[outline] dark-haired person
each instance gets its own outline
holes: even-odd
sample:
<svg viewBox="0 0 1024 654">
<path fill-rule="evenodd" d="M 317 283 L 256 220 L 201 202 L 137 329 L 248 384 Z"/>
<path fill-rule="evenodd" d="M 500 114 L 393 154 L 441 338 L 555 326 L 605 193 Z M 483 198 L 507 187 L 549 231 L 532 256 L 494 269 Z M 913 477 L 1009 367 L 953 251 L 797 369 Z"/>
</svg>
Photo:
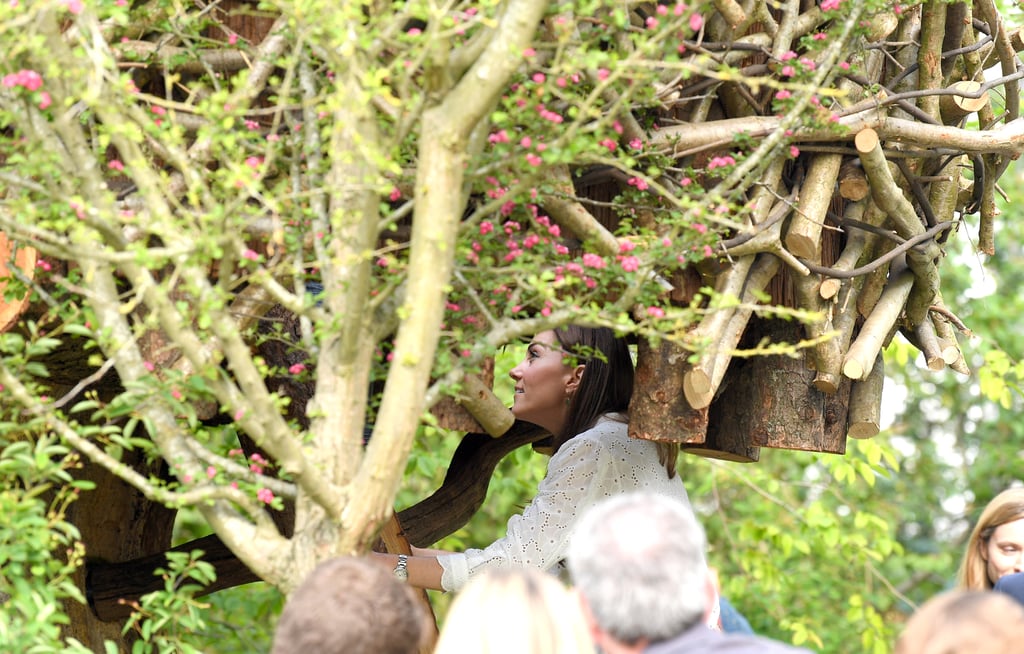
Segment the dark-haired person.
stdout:
<svg viewBox="0 0 1024 654">
<path fill-rule="evenodd" d="M 632 392 L 634 369 L 627 343 L 610 329 L 570 325 L 564 328 L 539 332 L 528 345 L 524 360 L 509 373 L 516 385 L 512 413 L 518 419 L 538 425 L 553 435 L 554 452 L 535 496 L 522 512 L 508 520 L 506 535 L 482 550 L 474 549 L 460 553 L 415 549 L 412 557 L 375 553 L 378 560 L 417 587 L 458 591 L 472 575 L 481 570 L 525 565 L 557 573 L 561 568 L 571 533 L 582 512 L 607 497 L 638 490 L 664 495 L 688 504 L 686 491 L 675 470 L 677 450 L 654 442 L 629 438 L 627 410 Z"/>
<path fill-rule="evenodd" d="M 396 580 L 376 563 L 365 557 L 337 557 L 320 563 L 289 597 L 276 626 L 271 654 L 417 654 L 428 642 L 430 631 L 429 619 L 415 599 L 410 588 Z"/>
</svg>

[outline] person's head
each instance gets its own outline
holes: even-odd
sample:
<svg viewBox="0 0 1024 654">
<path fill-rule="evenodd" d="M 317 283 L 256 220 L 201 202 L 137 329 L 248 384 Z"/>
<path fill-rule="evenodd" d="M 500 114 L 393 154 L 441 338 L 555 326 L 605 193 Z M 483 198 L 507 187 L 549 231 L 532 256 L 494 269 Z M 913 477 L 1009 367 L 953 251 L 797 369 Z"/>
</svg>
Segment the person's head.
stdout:
<svg viewBox="0 0 1024 654">
<path fill-rule="evenodd" d="M 289 597 L 276 627 L 271 654 L 415 654 L 426 634 L 424 612 L 416 602 L 409 587 L 399 581 L 385 568 L 365 558 L 339 557 L 320 563 Z"/>
<path fill-rule="evenodd" d="M 567 559 L 570 574 L 599 641 L 603 634 L 622 644 L 655 643 L 675 637 L 704 619 L 715 593 L 705 560 L 705 534 L 688 503 L 648 492 L 637 492 L 610 497 L 586 511 L 571 536 Z"/>
<path fill-rule="evenodd" d="M 617 337 L 611 328 L 570 325 L 560 329 L 543 331 L 535 335 L 528 347 L 525 359 L 509 373 L 516 383 L 512 412 L 519 419 L 539 425 L 553 434 L 555 451 L 567 440 L 591 427 L 603 413 L 627 411 L 632 393 L 634 372 L 632 359 L 626 341 Z"/>
<path fill-rule="evenodd" d="M 518 567 L 506 569 L 489 570 L 474 576 L 456 596 L 449 609 L 433 654 L 593 654 L 593 645 L 579 605 L 574 596 L 554 577 L 535 568 Z"/>
<path fill-rule="evenodd" d="M 1024 608 L 1024 572 L 1019 572 L 1006 575 L 997 580 L 994 586 L 994 590 L 1002 593 L 1012 598 Z"/>
<path fill-rule="evenodd" d="M 967 543 L 958 576 L 958 587 L 973 590 L 990 590 L 999 578 L 1007 574 L 1024 571 L 1024 488 L 1012 488 L 1003 491 L 990 501 L 983 511 L 974 528 Z"/>
<path fill-rule="evenodd" d="M 895 654 L 1014 654 L 1019 652 L 1024 634 L 1024 609 L 1012 599 L 1002 594 L 989 591 L 953 590 L 934 597 L 926 602 L 911 616 L 896 643 Z"/>
</svg>

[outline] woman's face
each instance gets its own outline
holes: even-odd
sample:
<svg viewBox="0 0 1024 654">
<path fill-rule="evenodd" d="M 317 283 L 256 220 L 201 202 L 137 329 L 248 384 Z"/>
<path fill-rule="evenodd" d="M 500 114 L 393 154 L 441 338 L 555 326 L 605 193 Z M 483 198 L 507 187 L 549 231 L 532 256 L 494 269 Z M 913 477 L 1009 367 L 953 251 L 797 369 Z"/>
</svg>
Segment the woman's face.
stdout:
<svg viewBox="0 0 1024 654">
<path fill-rule="evenodd" d="M 568 415 L 568 400 L 582 371 L 583 365 L 573 367 L 566 364 L 566 356 L 556 338 L 554 332 L 549 330 L 538 333 L 529 344 L 524 360 L 509 372 L 515 383 L 515 392 L 511 411 L 516 418 L 542 427 L 554 434 L 560 433 Z"/>
<path fill-rule="evenodd" d="M 1001 577 L 1011 573 L 1024 571 L 1024 518 L 998 526 L 988 541 L 982 545 L 982 557 L 986 562 L 986 569 L 989 580 L 993 584 Z"/>
</svg>

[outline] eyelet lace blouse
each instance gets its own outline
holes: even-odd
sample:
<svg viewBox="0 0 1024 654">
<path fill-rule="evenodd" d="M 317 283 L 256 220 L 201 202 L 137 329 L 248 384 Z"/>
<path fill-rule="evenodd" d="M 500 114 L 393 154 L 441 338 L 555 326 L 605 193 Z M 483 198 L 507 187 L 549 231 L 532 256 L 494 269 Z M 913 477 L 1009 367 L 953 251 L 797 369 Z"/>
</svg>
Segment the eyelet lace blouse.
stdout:
<svg viewBox="0 0 1024 654">
<path fill-rule="evenodd" d="M 438 561 L 443 569 L 441 584 L 445 591 L 459 590 L 476 571 L 486 568 L 525 565 L 553 571 L 559 566 L 565 555 L 572 529 L 584 511 L 606 497 L 632 491 L 646 491 L 667 495 L 688 502 L 686 491 L 678 474 L 671 480 L 659 460 L 655 442 L 629 438 L 627 424 L 620 414 L 606 414 L 592 428 L 568 440 L 552 457 L 534 498 L 520 514 L 510 518 L 505 536 L 484 549 L 470 549 L 463 553 L 439 556 Z"/>
</svg>

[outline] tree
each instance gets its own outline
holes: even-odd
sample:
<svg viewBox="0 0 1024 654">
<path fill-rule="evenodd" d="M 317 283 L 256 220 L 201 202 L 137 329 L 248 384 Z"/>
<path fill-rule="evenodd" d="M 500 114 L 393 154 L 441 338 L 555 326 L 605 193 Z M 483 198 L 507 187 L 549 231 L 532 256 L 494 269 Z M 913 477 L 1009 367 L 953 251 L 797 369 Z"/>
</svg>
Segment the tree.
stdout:
<svg viewBox="0 0 1024 654">
<path fill-rule="evenodd" d="M 746 422 L 728 429 L 712 401 L 767 373 L 735 355 L 776 353 L 763 334 L 806 356 L 770 394 L 805 398 L 788 404 L 788 424 L 813 423 L 843 452 L 848 412 L 868 429 L 881 393 L 871 374 L 882 346 L 899 327 L 933 363 L 963 368 L 951 313 L 938 292 L 941 244 L 955 220 L 977 213 L 981 248 L 990 249 L 996 180 L 1021 148 L 1015 45 L 991 2 L 899 6 L 826 0 L 819 5 L 551 3 L 537 0 L 457 4 L 222 1 L 218 7 L 170 2 L 45 0 L 0 7 L 6 57 L 0 101 L 3 196 L 0 227 L 14 247 L 4 298 L 23 312 L 1 341 L 5 442 L 54 433 L 91 462 L 80 476 L 97 482 L 71 515 L 91 556 L 115 562 L 166 550 L 172 509 L 191 505 L 252 572 L 287 592 L 323 557 L 371 548 L 390 513 L 417 428 L 444 396 L 456 396 L 484 432 L 505 433 L 510 416 L 482 379 L 498 347 L 569 320 L 611 325 L 637 339 L 648 379 L 668 381 L 677 392 L 637 408 L 637 434 L 751 459 L 759 446 L 787 446 L 765 396 L 739 412 Z M 116 507 L 123 526 L 97 525 L 95 515 Z M 114 633 L 75 634 L 89 645 Z M 796 331 L 778 318 L 802 319 Z M 982 129 L 962 122 L 975 112 Z M 810 409 L 816 420 L 792 419 Z"/>
</svg>

